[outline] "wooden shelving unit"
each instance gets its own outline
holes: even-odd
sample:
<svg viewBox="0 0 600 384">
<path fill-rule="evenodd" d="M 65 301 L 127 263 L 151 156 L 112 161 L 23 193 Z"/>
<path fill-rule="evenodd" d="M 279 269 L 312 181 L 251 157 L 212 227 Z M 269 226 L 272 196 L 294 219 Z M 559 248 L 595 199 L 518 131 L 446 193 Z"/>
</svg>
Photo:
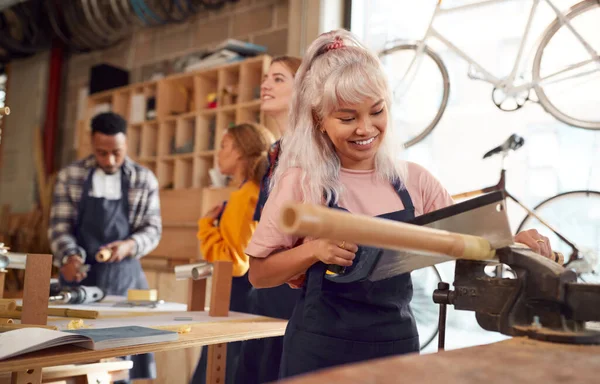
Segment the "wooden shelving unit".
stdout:
<svg viewBox="0 0 600 384">
<path fill-rule="evenodd" d="M 170 76 L 160 80 L 131 85 L 89 96 L 86 120 L 78 123 L 78 157 L 84 157 L 90 153 L 89 121 L 97 112 L 110 110 L 121 115 L 129 122 L 128 133 L 129 156 L 156 174 L 161 190 L 175 190 L 206 187 L 210 185 L 209 170 L 215 166 L 215 154 L 223 134 L 230 125 L 245 122 L 259 122 L 269 127 L 260 111 L 260 83 L 267 70 L 271 58 L 265 54 L 257 57 L 215 68 Z M 210 105 L 210 95 L 216 96 L 216 105 Z"/>
<path fill-rule="evenodd" d="M 216 150 L 225 131 L 230 125 L 245 122 L 259 122 L 271 128 L 260 111 L 260 84 L 268 69 L 271 57 L 265 55 L 215 68 L 169 76 L 160 80 L 135 84 L 89 96 L 84 120 L 78 121 L 78 158 L 91 154 L 89 123 L 93 116 L 102 111 L 113 111 L 123 116 L 128 122 L 128 134 L 129 156 L 135 161 L 151 170 L 158 178 L 163 224 L 163 235 L 157 248 L 150 256 L 169 259 L 173 262 L 187 262 L 191 259 L 201 258 L 196 237 L 197 221 L 206 211 L 227 198 L 232 188 L 216 189 L 210 186 L 209 170 L 216 166 Z M 216 105 L 210 103 L 210 96 L 216 96 Z M 277 130 L 272 130 L 277 137 Z"/>
</svg>

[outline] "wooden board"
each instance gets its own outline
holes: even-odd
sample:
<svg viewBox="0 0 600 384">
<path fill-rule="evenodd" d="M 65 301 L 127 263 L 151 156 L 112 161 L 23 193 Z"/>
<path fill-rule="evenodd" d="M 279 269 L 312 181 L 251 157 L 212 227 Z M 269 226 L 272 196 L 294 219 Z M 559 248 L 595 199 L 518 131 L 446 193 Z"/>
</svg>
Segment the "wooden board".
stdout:
<svg viewBox="0 0 600 384">
<path fill-rule="evenodd" d="M 194 347 L 260 338 L 280 336 L 284 334 L 286 321 L 263 317 L 252 321 L 228 321 L 193 325 L 190 333 L 180 335 L 179 340 L 175 341 L 95 351 L 71 346 L 64 346 L 32 353 L 15 358 L 5 360 L 0 362 L 0 372 L 23 371 L 35 368 L 88 362 L 108 358 L 154 352 L 164 352 Z"/>
<path fill-rule="evenodd" d="M 417 354 L 387 358 L 345 366 L 282 381 L 288 384 L 317 384 L 333 382 L 348 384 L 376 383 L 381 384 L 410 383 L 431 384 L 456 383 L 466 384 L 525 383 L 560 384 L 569 383 L 597 383 L 600 376 L 600 346 L 583 346 L 547 343 L 519 338 L 514 338 L 497 343 L 421 356 Z"/>
</svg>

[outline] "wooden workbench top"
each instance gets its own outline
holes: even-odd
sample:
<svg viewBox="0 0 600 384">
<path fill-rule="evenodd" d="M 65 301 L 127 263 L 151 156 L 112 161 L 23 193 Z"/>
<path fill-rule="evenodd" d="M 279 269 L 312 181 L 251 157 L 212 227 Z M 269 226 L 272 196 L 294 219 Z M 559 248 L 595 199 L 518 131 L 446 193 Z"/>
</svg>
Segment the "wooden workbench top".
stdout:
<svg viewBox="0 0 600 384">
<path fill-rule="evenodd" d="M 0 362 L 0 372 L 22 371 L 33 368 L 53 366 L 88 362 L 106 358 L 144 353 L 165 351 L 251 339 L 279 336 L 283 336 L 287 321 L 263 317 L 257 317 L 250 319 L 243 319 L 238 321 L 226 318 L 213 318 L 215 322 L 208 322 L 191 325 L 191 332 L 180 334 L 177 341 L 150 344 L 119 348 L 97 351 L 89 350 L 73 346 L 63 346 L 27 354 Z"/>
<path fill-rule="evenodd" d="M 559 384 L 570 383 L 600 383 L 600 345 L 592 346 L 558 344 L 534 341 L 521 338 L 514 338 L 496 343 L 426 355 L 417 354 L 387 358 L 330 369 L 283 381 L 287 384 L 314 384 L 331 383 L 358 384 L 375 383 L 379 384 L 406 383 L 432 384 L 449 383 L 471 384 L 524 383 Z"/>
</svg>

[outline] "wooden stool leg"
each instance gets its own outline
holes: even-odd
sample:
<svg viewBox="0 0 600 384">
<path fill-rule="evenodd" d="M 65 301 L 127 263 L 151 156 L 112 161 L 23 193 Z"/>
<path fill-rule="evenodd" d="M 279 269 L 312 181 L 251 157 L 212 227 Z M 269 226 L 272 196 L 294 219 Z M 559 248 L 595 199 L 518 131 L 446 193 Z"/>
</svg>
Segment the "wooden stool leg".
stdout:
<svg viewBox="0 0 600 384">
<path fill-rule="evenodd" d="M 22 310 L 22 316 L 21 320 L 23 324 L 46 325 L 47 319 L 49 296 L 49 291 L 52 263 L 52 256 L 47 254 L 28 254 L 26 260 L 24 288 Z"/>
<path fill-rule="evenodd" d="M 11 376 L 11 384 L 41 384 L 42 376 L 42 368 L 38 368 L 34 369 L 30 369 L 26 371 L 17 372 L 13 372 Z"/>
<path fill-rule="evenodd" d="M 227 343 L 222 343 L 208 346 L 207 367 L 207 373 L 206 384 L 222 384 L 225 382 L 226 360 L 227 351 L 226 348 Z"/>
</svg>

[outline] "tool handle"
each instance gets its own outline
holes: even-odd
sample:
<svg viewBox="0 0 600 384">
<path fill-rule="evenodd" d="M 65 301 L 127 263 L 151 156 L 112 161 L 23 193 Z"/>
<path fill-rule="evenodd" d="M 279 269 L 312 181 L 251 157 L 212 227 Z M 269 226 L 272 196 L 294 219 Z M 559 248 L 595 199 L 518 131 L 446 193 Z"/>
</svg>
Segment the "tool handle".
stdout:
<svg viewBox="0 0 600 384">
<path fill-rule="evenodd" d="M 7 106 L 3 107 L 0 107 L 0 116 L 5 116 L 10 114 L 10 108 Z"/>
<path fill-rule="evenodd" d="M 282 208 L 279 225 L 282 231 L 287 234 L 299 236 L 308 236 L 316 238 L 326 238 L 338 241 L 346 241 L 369 246 L 401 251 L 423 251 L 431 254 L 446 255 L 459 259 L 482 260 L 490 260 L 495 258 L 495 251 L 485 238 L 446 231 L 357 214 L 350 213 L 317 205 L 294 203 L 289 203 Z"/>
<path fill-rule="evenodd" d="M 105 262 L 109 260 L 112 255 L 112 253 L 110 249 L 102 249 L 97 253 L 95 257 L 97 262 Z"/>
</svg>

